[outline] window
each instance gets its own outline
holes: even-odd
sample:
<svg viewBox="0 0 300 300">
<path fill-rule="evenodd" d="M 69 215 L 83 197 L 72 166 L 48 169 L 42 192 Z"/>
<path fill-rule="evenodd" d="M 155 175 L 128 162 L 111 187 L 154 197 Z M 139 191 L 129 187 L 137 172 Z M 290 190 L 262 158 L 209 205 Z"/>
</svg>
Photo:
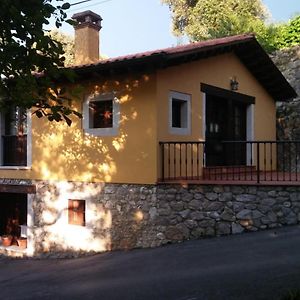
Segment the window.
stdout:
<svg viewBox="0 0 300 300">
<path fill-rule="evenodd" d="M 85 102 L 83 107 L 84 129 L 87 133 L 99 136 L 104 135 L 117 135 L 118 131 L 119 123 L 119 102 L 117 98 L 112 94 L 102 95 L 95 97 L 89 97 Z"/>
<path fill-rule="evenodd" d="M 112 128 L 113 126 L 113 101 L 111 100 L 106 100 L 104 101 L 90 101 L 89 108 L 89 120 L 90 128 Z"/>
<path fill-rule="evenodd" d="M 28 130 L 27 117 L 27 113 L 25 109 L 18 107 L 11 107 L 7 112 L 2 114 L 1 123 L 1 135 L 2 139 L 1 144 L 1 156 L 3 166 L 27 166 L 27 136 Z"/>
<path fill-rule="evenodd" d="M 187 94 L 176 92 L 170 92 L 169 101 L 169 121 L 170 133 L 173 134 L 186 135 L 190 134 L 191 128 L 190 124 L 191 112 L 191 96 Z"/>
<path fill-rule="evenodd" d="M 69 200 L 68 203 L 68 223 L 72 225 L 76 225 L 85 226 L 85 200 Z"/>
</svg>

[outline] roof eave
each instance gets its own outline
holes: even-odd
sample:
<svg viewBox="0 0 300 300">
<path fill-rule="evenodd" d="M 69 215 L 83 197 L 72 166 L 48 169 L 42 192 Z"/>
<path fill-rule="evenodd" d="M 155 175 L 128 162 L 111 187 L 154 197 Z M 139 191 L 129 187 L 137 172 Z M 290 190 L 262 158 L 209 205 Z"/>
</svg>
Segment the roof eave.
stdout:
<svg viewBox="0 0 300 300">
<path fill-rule="evenodd" d="M 118 58 L 84 66 L 76 66 L 71 68 L 81 77 L 89 73 L 106 74 L 112 74 L 117 72 L 132 72 L 141 71 L 146 67 L 148 71 L 167 67 L 210 57 L 230 52 L 235 53 L 252 74 L 271 96 L 276 101 L 287 101 L 297 97 L 297 94 L 258 42 L 253 34 L 248 34 L 224 38 L 183 46 L 170 48 Z"/>
</svg>

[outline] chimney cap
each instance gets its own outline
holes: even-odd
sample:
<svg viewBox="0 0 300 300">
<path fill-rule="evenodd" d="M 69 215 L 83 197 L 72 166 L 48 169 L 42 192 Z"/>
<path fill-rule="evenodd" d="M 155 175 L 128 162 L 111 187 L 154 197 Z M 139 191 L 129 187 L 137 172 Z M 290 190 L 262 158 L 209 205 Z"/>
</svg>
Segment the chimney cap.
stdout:
<svg viewBox="0 0 300 300">
<path fill-rule="evenodd" d="M 74 14 L 71 18 L 78 22 L 75 26 L 76 29 L 79 25 L 81 27 L 87 25 L 91 25 L 95 26 L 99 31 L 101 28 L 101 23 L 102 19 L 101 16 L 89 10 L 86 11 Z"/>
</svg>

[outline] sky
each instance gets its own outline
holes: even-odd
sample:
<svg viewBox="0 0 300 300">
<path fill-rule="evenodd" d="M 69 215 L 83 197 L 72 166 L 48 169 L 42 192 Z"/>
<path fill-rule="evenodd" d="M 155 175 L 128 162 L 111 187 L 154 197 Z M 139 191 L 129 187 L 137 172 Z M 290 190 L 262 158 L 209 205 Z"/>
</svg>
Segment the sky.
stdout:
<svg viewBox="0 0 300 300">
<path fill-rule="evenodd" d="M 69 15 L 86 10 L 91 10 L 102 16 L 102 28 L 100 34 L 100 53 L 109 57 L 113 57 L 174 46 L 184 41 L 173 36 L 171 26 L 171 17 L 168 6 L 161 4 L 160 0 L 92 0 L 92 1 L 71 7 L 69 11 Z M 300 0 L 263 0 L 264 4 L 269 8 L 274 22 L 287 21 L 297 13 L 300 13 Z M 69 25 L 65 25 L 61 30 L 70 35 L 74 34 L 73 28 Z M 78 2 L 81 0 L 69 0 L 70 4 Z"/>
</svg>

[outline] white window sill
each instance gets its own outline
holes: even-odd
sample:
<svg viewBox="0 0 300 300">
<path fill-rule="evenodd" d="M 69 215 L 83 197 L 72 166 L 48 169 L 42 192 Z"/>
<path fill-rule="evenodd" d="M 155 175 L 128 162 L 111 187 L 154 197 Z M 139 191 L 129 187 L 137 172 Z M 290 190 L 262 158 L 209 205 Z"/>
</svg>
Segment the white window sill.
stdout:
<svg viewBox="0 0 300 300">
<path fill-rule="evenodd" d="M 0 166 L 0 170 L 31 170 L 31 167 L 27 166 Z"/>
<path fill-rule="evenodd" d="M 83 131 L 87 134 L 97 136 L 114 136 L 118 135 L 118 128 L 94 128 L 96 129 L 91 128 L 87 128 Z"/>
<path fill-rule="evenodd" d="M 180 128 L 170 127 L 169 130 L 170 134 L 177 135 L 189 135 L 191 134 L 191 130 L 188 128 Z"/>
</svg>

